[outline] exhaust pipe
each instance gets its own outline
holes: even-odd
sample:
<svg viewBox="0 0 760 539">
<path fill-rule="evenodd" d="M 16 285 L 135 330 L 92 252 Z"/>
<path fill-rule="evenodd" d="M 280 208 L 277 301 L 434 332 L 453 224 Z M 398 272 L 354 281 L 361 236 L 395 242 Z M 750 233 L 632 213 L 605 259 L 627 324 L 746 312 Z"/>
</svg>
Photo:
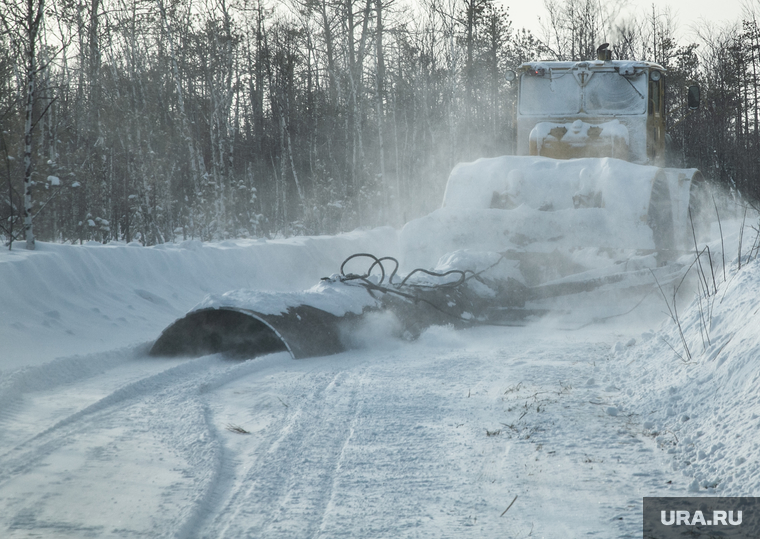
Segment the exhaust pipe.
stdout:
<svg viewBox="0 0 760 539">
<path fill-rule="evenodd" d="M 604 43 L 598 47 L 596 51 L 598 60 L 606 62 L 612 60 L 612 51 L 608 49 L 610 43 Z"/>
</svg>

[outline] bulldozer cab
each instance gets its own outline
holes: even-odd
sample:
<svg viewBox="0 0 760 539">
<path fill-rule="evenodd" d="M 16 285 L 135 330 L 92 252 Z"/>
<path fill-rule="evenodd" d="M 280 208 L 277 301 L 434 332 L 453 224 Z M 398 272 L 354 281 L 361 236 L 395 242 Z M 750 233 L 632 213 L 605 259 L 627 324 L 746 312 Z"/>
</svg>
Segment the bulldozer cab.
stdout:
<svg viewBox="0 0 760 539">
<path fill-rule="evenodd" d="M 516 116 L 517 122 L 517 154 L 543 156 L 564 159 L 582 157 L 614 157 L 636 163 L 663 166 L 665 153 L 664 70 L 660 65 L 648 62 L 599 60 L 578 62 L 531 62 L 522 64 L 515 75 L 518 92 Z"/>
</svg>

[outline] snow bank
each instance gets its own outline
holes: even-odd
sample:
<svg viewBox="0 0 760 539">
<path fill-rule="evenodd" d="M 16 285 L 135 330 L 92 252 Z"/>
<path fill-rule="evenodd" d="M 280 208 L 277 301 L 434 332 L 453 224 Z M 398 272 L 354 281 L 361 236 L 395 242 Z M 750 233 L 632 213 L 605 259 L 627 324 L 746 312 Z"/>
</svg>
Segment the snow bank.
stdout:
<svg viewBox="0 0 760 539">
<path fill-rule="evenodd" d="M 760 492 L 760 467 L 757 431 L 760 427 L 760 340 L 760 262 L 754 260 L 739 271 L 734 259 L 733 268 L 724 281 L 721 267 L 716 269 L 717 294 L 713 289 L 709 297 L 697 297 L 687 308 L 681 307 L 677 316 L 683 335 L 674 321 L 667 318 L 659 332 L 645 332 L 637 346 L 615 345 L 611 370 L 618 373 L 623 409 L 638 415 L 647 431 L 672 457 L 672 470 L 681 471 L 689 480 L 691 493 L 718 496 L 757 496 Z M 711 271 L 707 268 L 708 284 L 713 287 Z"/>
<path fill-rule="evenodd" d="M 329 237 L 307 237 L 284 240 L 242 240 L 208 243 L 193 241 L 149 247 L 133 244 L 114 243 L 103 245 L 94 242 L 80 246 L 38 243 L 36 251 L 27 251 L 17 242 L 12 251 L 0 250 L 0 370 L 42 363 L 61 355 L 95 352 L 152 340 L 172 321 L 183 315 L 206 295 L 246 288 L 262 291 L 296 291 L 310 288 L 323 277 L 336 272 L 345 258 L 357 252 L 373 252 L 388 255 L 396 254 L 396 230 L 389 227 Z"/>
</svg>

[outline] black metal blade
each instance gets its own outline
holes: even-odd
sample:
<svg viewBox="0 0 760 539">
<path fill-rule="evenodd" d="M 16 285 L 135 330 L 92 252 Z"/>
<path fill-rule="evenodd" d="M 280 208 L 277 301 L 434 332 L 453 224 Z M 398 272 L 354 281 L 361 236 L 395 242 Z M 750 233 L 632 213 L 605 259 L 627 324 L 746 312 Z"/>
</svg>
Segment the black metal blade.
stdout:
<svg viewBox="0 0 760 539">
<path fill-rule="evenodd" d="M 151 349 L 150 354 L 154 356 L 186 356 L 195 357 L 216 353 L 225 353 L 238 357 L 248 358 L 288 350 L 294 359 L 334 354 L 346 350 L 340 338 L 340 325 L 353 316 L 340 317 L 307 305 L 289 308 L 285 314 L 266 314 L 250 310 L 232 308 L 206 309 L 195 311 L 176 321 L 164 330 Z"/>
</svg>

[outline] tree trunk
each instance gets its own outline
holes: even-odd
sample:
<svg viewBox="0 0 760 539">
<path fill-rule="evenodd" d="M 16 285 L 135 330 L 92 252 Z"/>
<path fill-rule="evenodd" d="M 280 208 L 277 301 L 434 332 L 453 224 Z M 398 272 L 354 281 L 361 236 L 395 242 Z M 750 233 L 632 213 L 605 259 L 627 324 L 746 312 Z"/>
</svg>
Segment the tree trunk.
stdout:
<svg viewBox="0 0 760 539">
<path fill-rule="evenodd" d="M 390 207 L 390 189 L 387 183 L 385 168 L 384 139 L 383 135 L 384 119 L 384 83 L 385 71 L 383 47 L 383 35 L 382 0 L 376 0 L 376 66 L 376 87 L 377 109 L 378 145 L 379 156 L 380 178 L 381 183 L 385 196 L 384 205 L 387 211 Z M 398 192 L 395 199 L 398 203 Z"/>
<path fill-rule="evenodd" d="M 34 127 L 33 116 L 36 94 L 36 81 L 37 67 L 36 48 L 44 10 L 44 0 L 40 0 L 35 7 L 35 0 L 26 0 L 26 43 L 27 47 L 26 78 L 26 102 L 24 140 L 24 229 L 27 249 L 35 250 L 35 239 L 33 227 L 32 166 L 32 153 L 33 131 Z"/>
</svg>

